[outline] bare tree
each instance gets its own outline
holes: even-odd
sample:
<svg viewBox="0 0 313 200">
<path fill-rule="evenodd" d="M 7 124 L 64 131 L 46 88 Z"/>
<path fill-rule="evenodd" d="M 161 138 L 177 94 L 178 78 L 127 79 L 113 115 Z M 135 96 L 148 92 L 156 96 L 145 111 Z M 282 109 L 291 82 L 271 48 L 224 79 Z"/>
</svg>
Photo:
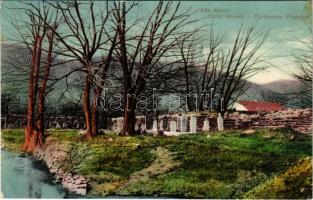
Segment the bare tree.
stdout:
<svg viewBox="0 0 313 200">
<path fill-rule="evenodd" d="M 203 110 L 213 107 L 219 112 L 223 112 L 233 103 L 238 99 L 238 97 L 246 91 L 246 79 L 254 75 L 265 67 L 259 65 L 265 58 L 260 50 L 268 35 L 268 32 L 260 33 L 256 33 L 253 26 L 246 29 L 240 28 L 233 42 L 230 42 L 230 45 L 225 44 L 225 34 L 221 35 L 215 33 L 212 26 L 207 38 L 199 36 L 193 37 L 183 41 L 179 47 L 180 51 L 180 55 L 184 61 L 185 79 L 187 99 L 187 104 L 188 110 L 193 111 L 198 109 Z M 206 45 L 204 49 L 200 47 Z M 195 97 L 191 96 L 195 93 Z M 216 101 L 211 102 L 212 99 Z"/>
<path fill-rule="evenodd" d="M 94 97 L 102 93 L 102 89 L 105 83 L 106 76 L 112 57 L 114 47 L 116 40 L 116 34 L 109 31 L 107 27 L 110 14 L 109 6 L 108 2 L 95 10 L 94 2 L 84 2 L 72 1 L 70 2 L 62 2 L 50 3 L 54 8 L 60 12 L 63 20 L 62 28 L 54 32 L 57 39 L 65 50 L 61 54 L 69 58 L 77 59 L 81 65 L 81 70 L 85 76 L 83 92 L 83 103 L 87 133 L 87 138 L 97 134 L 98 130 L 98 112 L 94 104 L 91 110 L 91 102 L 92 88 L 94 88 Z M 101 60 L 96 60 L 96 56 L 104 56 Z"/>
<path fill-rule="evenodd" d="M 268 35 L 268 33 L 256 33 L 253 26 L 246 29 L 240 28 L 234 41 L 229 44 L 232 44 L 228 46 L 222 41 L 225 41 L 225 36 L 221 35 L 215 35 L 212 28 L 208 38 L 208 47 L 204 49 L 204 55 L 200 56 L 201 53 L 196 51 L 195 49 L 199 49 L 197 38 L 190 40 L 185 40 L 183 45 L 180 46 L 181 54 L 184 61 L 186 84 L 186 94 L 193 93 L 197 94 L 196 98 L 200 97 L 199 105 L 194 105 L 190 102 L 199 102 L 190 100 L 187 103 L 189 110 L 194 110 L 198 109 L 203 110 L 211 106 L 211 102 L 204 100 L 208 99 L 207 96 L 214 96 L 210 99 L 217 99 L 214 106 L 218 112 L 222 112 L 226 110 L 229 105 L 237 100 L 239 96 L 245 92 L 246 88 L 246 79 L 252 76 L 261 70 L 262 70 L 263 66 L 257 65 L 264 60 L 263 53 L 257 54 Z"/>
<path fill-rule="evenodd" d="M 54 31 L 50 30 L 46 32 L 46 36 L 48 41 L 48 48 L 47 57 L 44 68 L 43 78 L 42 78 L 38 93 L 38 106 L 36 128 L 38 132 L 37 134 L 40 136 L 44 135 L 45 119 L 44 121 L 45 111 L 45 98 L 47 94 L 46 87 L 47 89 L 47 83 L 49 78 L 51 66 L 52 66 L 53 56 L 54 36 Z M 51 25 L 54 30 L 58 29 L 57 28 L 57 24 L 55 23 Z"/>
<path fill-rule="evenodd" d="M 25 142 L 23 148 L 24 151 L 30 152 L 34 150 L 37 146 L 41 146 L 43 144 L 44 130 L 44 114 L 45 108 L 44 104 L 46 95 L 47 82 L 49 78 L 50 69 L 54 58 L 53 51 L 53 47 L 55 43 L 53 33 L 58 25 L 58 14 L 51 11 L 49 6 L 40 2 L 39 2 L 32 6 L 37 8 L 36 12 L 27 3 L 23 4 L 23 7 L 17 8 L 13 8 L 21 11 L 26 14 L 27 18 L 22 21 L 22 23 L 16 23 L 16 21 L 12 19 L 12 24 L 16 29 L 18 33 L 16 37 L 20 36 L 22 42 L 26 47 L 31 56 L 30 63 L 18 63 L 21 65 L 18 68 L 28 75 L 27 104 L 27 125 L 25 131 Z M 29 69 L 24 69 L 21 66 L 29 64 Z M 16 61 L 9 66 L 15 67 Z M 38 15 L 42 15 L 42 18 L 39 18 Z M 47 23 L 50 27 L 46 26 Z"/>
<path fill-rule="evenodd" d="M 184 74 L 185 80 L 185 82 L 186 104 L 189 111 L 194 110 L 194 106 L 195 106 L 192 101 L 192 95 L 190 94 L 193 90 L 192 86 L 196 85 L 192 83 L 192 76 L 196 75 L 196 70 L 197 72 L 196 66 L 199 59 L 202 54 L 201 50 L 204 50 L 198 45 L 202 42 L 200 38 L 197 37 L 196 33 L 193 34 L 195 34 L 192 38 L 188 37 L 184 39 L 179 47 L 180 55 L 183 61 Z"/>
<path fill-rule="evenodd" d="M 184 74 L 185 82 L 185 87 L 186 103 L 188 111 L 193 111 L 197 109 L 202 110 L 206 107 L 205 103 L 207 92 L 207 90 L 214 87 L 220 79 L 222 74 L 218 68 L 219 62 L 223 62 L 220 58 L 222 37 L 218 35 L 215 37 L 212 27 L 208 38 L 201 35 L 201 31 L 200 30 L 193 33 L 193 36 L 187 38 L 182 41 L 181 45 L 178 46 L 179 50 L 179 55 L 183 61 Z M 204 51 L 208 51 L 208 54 L 204 53 Z M 208 43 L 208 46 L 202 46 Z"/>
<path fill-rule="evenodd" d="M 223 86 L 219 87 L 218 94 L 222 95 L 223 100 L 224 101 L 219 101 L 218 110 L 223 110 L 221 106 L 222 102 L 225 109 L 232 103 L 236 101 L 240 95 L 244 93 L 247 79 L 248 78 L 254 75 L 265 67 L 257 65 L 265 60 L 262 52 L 258 55 L 260 49 L 264 43 L 268 35 L 268 32 L 263 33 L 259 33 L 255 31 L 254 27 L 250 27 L 245 30 L 240 29 L 235 40 L 229 54 L 226 55 L 226 71 L 223 72 L 222 85 Z"/>
<path fill-rule="evenodd" d="M 299 72 L 293 72 L 293 76 L 300 81 L 302 85 L 301 86 L 297 94 L 298 96 L 299 94 L 302 100 L 300 104 L 301 107 L 311 107 L 312 103 L 312 88 L 313 66 L 312 56 L 313 52 L 313 40 L 311 37 L 310 39 L 304 40 L 300 40 L 299 43 L 301 44 L 302 48 L 300 49 L 296 49 L 296 51 L 295 55 L 293 55 L 295 63 L 296 63 L 298 67 L 297 71 Z M 312 30 L 310 27 L 310 32 L 312 35 Z"/>
<path fill-rule="evenodd" d="M 166 2 L 158 2 L 156 6 L 146 20 L 142 19 L 131 21 L 131 14 L 134 7 L 138 6 L 136 3 L 126 4 L 126 2 L 114 2 L 114 16 L 117 27 L 118 35 L 117 58 L 119 61 L 122 68 L 123 74 L 124 100 L 124 125 L 123 134 L 128 135 L 135 132 L 135 114 L 137 99 L 136 99 L 145 89 L 147 82 L 151 76 L 151 72 L 162 59 L 166 58 L 171 51 L 181 40 L 186 35 L 191 33 L 183 28 L 195 21 L 190 20 L 190 13 L 189 11 L 182 13 L 180 10 L 180 3 Z M 137 29 L 141 26 L 140 30 Z"/>
</svg>

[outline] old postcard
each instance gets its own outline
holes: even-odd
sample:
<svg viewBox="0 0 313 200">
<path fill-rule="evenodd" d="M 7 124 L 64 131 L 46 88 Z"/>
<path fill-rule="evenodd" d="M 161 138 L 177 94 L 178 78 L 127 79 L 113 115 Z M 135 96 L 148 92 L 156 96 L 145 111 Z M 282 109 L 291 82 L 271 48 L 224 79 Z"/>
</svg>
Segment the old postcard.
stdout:
<svg viewBox="0 0 313 200">
<path fill-rule="evenodd" d="M 312 78 L 313 72 L 312 1 L 94 1 L 1 1 L 1 174 L 1 198 L 75 198 L 132 199 L 136 198 L 153 199 L 157 198 L 194 199 L 312 199 Z"/>
</svg>

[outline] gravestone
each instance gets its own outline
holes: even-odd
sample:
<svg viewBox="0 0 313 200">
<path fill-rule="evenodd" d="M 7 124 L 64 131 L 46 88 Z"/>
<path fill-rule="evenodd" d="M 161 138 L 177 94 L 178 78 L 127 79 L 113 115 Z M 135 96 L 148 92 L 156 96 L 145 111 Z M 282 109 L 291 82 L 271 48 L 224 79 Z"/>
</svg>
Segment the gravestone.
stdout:
<svg viewBox="0 0 313 200">
<path fill-rule="evenodd" d="M 166 131 L 168 130 L 168 117 L 166 116 L 164 117 L 163 118 L 163 130 Z"/>
<path fill-rule="evenodd" d="M 190 119 L 190 133 L 196 133 L 197 131 L 197 120 L 195 116 L 191 116 Z"/>
<path fill-rule="evenodd" d="M 139 128 L 140 122 L 138 121 L 136 121 L 135 126 L 135 131 L 139 130 Z"/>
<path fill-rule="evenodd" d="M 116 119 L 117 121 L 116 131 L 122 131 L 124 126 L 124 118 L 122 117 L 120 117 Z"/>
<path fill-rule="evenodd" d="M 158 129 L 158 124 L 156 119 L 154 119 L 153 122 L 153 128 L 151 129 L 156 130 Z"/>
<path fill-rule="evenodd" d="M 144 117 L 136 117 L 136 121 L 135 128 L 137 130 L 142 130 L 143 129 L 142 125 L 143 126 L 145 119 Z"/>
<path fill-rule="evenodd" d="M 68 126 L 67 122 L 63 122 L 62 127 L 63 128 L 68 128 Z"/>
<path fill-rule="evenodd" d="M 210 130 L 209 122 L 207 118 L 205 118 L 203 125 L 203 129 L 201 129 L 205 132 L 209 132 Z"/>
<path fill-rule="evenodd" d="M 217 125 L 218 131 L 223 131 L 224 129 L 224 123 L 221 113 L 218 113 L 217 121 Z"/>
<path fill-rule="evenodd" d="M 181 117 L 181 132 L 186 132 L 187 130 L 187 116 L 183 114 Z"/>
<path fill-rule="evenodd" d="M 181 116 L 176 116 L 177 121 L 176 126 L 177 124 L 177 131 L 181 132 Z"/>
<path fill-rule="evenodd" d="M 159 123 L 159 129 L 162 130 L 163 130 L 163 119 L 161 119 Z"/>
<path fill-rule="evenodd" d="M 56 124 L 55 128 L 58 129 L 62 128 L 61 127 L 59 123 L 57 122 L 55 122 Z"/>
<path fill-rule="evenodd" d="M 176 132 L 177 130 L 176 121 L 172 120 L 170 123 L 170 132 Z"/>
<path fill-rule="evenodd" d="M 112 130 L 116 131 L 117 127 L 117 123 L 115 118 L 112 118 Z"/>
<path fill-rule="evenodd" d="M 146 130 L 147 128 L 146 123 L 147 125 L 146 121 L 147 123 L 147 119 L 148 118 L 144 117 L 140 127 L 142 131 L 143 130 Z"/>
</svg>

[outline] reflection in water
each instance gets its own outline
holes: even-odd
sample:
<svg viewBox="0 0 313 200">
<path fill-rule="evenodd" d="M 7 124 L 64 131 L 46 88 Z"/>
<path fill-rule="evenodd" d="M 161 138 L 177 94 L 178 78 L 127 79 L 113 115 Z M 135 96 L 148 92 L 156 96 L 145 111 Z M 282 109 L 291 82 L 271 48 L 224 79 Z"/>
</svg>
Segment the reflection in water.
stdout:
<svg viewBox="0 0 313 200">
<path fill-rule="evenodd" d="M 21 157 L 17 154 L 3 150 L 1 152 L 1 191 L 4 195 L 5 198 L 61 198 L 65 197 L 65 193 L 60 185 L 57 185 L 52 182 L 52 177 L 45 171 L 39 167 L 37 167 L 41 165 L 38 162 L 34 163 L 34 160 L 29 157 Z"/>
</svg>

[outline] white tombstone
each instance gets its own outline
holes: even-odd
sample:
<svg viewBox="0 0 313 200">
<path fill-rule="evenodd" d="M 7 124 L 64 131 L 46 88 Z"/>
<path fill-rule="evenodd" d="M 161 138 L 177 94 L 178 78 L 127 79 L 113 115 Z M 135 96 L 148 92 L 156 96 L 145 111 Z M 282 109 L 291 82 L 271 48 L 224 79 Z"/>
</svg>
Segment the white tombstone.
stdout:
<svg viewBox="0 0 313 200">
<path fill-rule="evenodd" d="M 205 132 L 209 132 L 210 130 L 209 122 L 207 118 L 205 118 L 203 125 L 203 129 L 201 129 Z"/>
<path fill-rule="evenodd" d="M 122 131 L 124 126 L 124 118 L 123 117 L 119 117 L 118 119 L 117 117 L 117 122 L 116 131 Z"/>
<path fill-rule="evenodd" d="M 135 129 L 136 131 L 140 129 L 139 128 L 138 120 L 135 124 Z"/>
<path fill-rule="evenodd" d="M 181 116 L 176 116 L 177 122 L 177 131 L 181 132 Z"/>
<path fill-rule="evenodd" d="M 144 118 L 144 122 L 145 123 L 141 124 L 141 128 L 142 130 L 146 130 L 146 115 Z"/>
<path fill-rule="evenodd" d="M 195 116 L 191 116 L 190 119 L 190 133 L 196 133 L 197 131 L 197 120 Z"/>
<path fill-rule="evenodd" d="M 117 123 L 116 118 L 112 118 L 112 130 L 117 131 Z"/>
<path fill-rule="evenodd" d="M 161 119 L 159 125 L 159 129 L 162 130 L 163 130 L 163 119 Z"/>
<path fill-rule="evenodd" d="M 187 116 L 183 114 L 183 116 L 182 114 L 180 121 L 181 119 L 181 132 L 186 132 L 187 130 Z"/>
<path fill-rule="evenodd" d="M 175 122 L 174 120 L 170 122 L 170 132 L 176 132 L 177 131 L 176 120 Z"/>
<path fill-rule="evenodd" d="M 157 121 L 158 120 L 154 119 L 153 124 L 153 128 L 151 129 L 155 130 L 159 129 L 157 127 Z"/>
<path fill-rule="evenodd" d="M 223 118 L 221 114 L 222 113 L 218 113 L 217 121 L 217 125 L 218 131 L 223 131 L 224 129 L 224 123 Z"/>
<path fill-rule="evenodd" d="M 60 129 L 61 127 L 59 123 L 57 121 L 56 124 L 55 128 Z"/>
</svg>

